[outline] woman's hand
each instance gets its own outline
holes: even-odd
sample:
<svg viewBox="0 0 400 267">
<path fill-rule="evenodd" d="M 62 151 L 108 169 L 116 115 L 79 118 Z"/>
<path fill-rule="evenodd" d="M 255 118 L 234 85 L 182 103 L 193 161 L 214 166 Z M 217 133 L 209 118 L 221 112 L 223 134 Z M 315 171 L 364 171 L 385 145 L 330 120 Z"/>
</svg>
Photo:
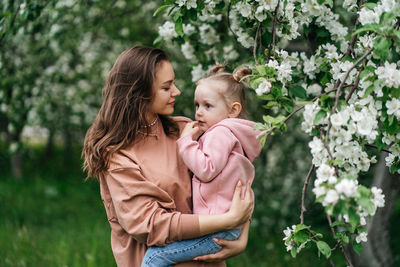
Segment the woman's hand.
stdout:
<svg viewBox="0 0 400 267">
<path fill-rule="evenodd" d="M 196 121 L 192 121 L 194 122 L 188 122 L 185 126 L 181 133 L 180 137 L 183 137 L 189 135 L 193 137 L 193 136 L 197 136 L 200 130 L 198 126 L 198 122 Z"/>
<path fill-rule="evenodd" d="M 200 261 L 213 262 L 219 262 L 235 256 L 243 252 L 247 246 L 249 227 L 250 229 L 250 220 L 242 227 L 242 232 L 240 236 L 237 240 L 231 241 L 224 240 L 222 239 L 218 239 L 214 238 L 213 241 L 222 247 L 220 251 L 214 254 L 210 254 L 197 257 L 192 260 Z"/>
<path fill-rule="evenodd" d="M 235 228 L 247 222 L 251 217 L 253 210 L 254 205 L 254 201 L 251 192 L 251 188 L 250 183 L 247 183 L 245 193 L 244 199 L 241 199 L 242 183 L 240 179 L 236 186 L 230 209 L 226 214 L 228 216 L 229 220 L 232 224 L 231 224 L 229 229 Z"/>
</svg>

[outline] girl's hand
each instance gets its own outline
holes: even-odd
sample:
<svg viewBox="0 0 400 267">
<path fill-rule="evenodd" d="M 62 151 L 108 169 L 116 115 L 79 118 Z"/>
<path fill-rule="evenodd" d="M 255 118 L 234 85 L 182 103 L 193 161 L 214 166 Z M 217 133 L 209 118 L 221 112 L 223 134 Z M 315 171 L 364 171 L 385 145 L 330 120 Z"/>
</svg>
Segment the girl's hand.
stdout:
<svg viewBox="0 0 400 267">
<path fill-rule="evenodd" d="M 240 179 L 236 186 L 230 209 L 226 214 L 231 222 L 230 229 L 232 229 L 242 225 L 248 221 L 251 217 L 253 210 L 254 204 L 254 200 L 252 196 L 251 191 L 250 183 L 248 182 L 246 186 L 245 195 L 244 199 L 241 199 L 242 183 Z"/>
<path fill-rule="evenodd" d="M 194 135 L 198 134 L 200 130 L 198 126 L 198 122 L 197 121 L 193 121 L 186 124 L 185 128 L 183 129 L 181 134 L 180 137 L 183 137 L 189 135 L 193 137 Z"/>
<path fill-rule="evenodd" d="M 200 261 L 213 262 L 219 262 L 235 256 L 243 252 L 246 248 L 248 240 L 248 235 L 250 226 L 250 222 L 246 223 L 242 229 L 242 233 L 238 239 L 233 241 L 229 241 L 221 239 L 214 238 L 213 241 L 222 247 L 220 251 L 214 254 L 210 254 L 196 257 L 192 260 Z"/>
</svg>

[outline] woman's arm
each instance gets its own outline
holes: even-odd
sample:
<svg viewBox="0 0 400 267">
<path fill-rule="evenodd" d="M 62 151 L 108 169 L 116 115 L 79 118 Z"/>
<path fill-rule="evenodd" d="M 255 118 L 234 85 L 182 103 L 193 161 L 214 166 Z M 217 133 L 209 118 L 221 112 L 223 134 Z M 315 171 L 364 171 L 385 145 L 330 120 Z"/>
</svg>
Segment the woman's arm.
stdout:
<svg viewBox="0 0 400 267">
<path fill-rule="evenodd" d="M 183 214 L 174 210 L 176 206 L 172 198 L 163 190 L 153 183 L 148 181 L 142 174 L 138 166 L 131 162 L 128 164 L 125 159 L 121 159 L 130 167 L 121 168 L 110 170 L 105 180 L 109 191 L 101 196 L 105 199 L 106 210 L 110 221 L 117 220 L 123 229 L 137 240 L 148 245 L 162 245 L 179 240 L 199 237 L 203 235 L 228 229 L 232 229 L 244 223 L 250 216 L 253 205 L 253 201 L 249 190 L 246 191 L 246 196 L 242 201 L 240 198 L 240 190 L 241 186 L 235 190 L 235 193 L 230 211 L 224 214 L 216 215 L 203 215 Z"/>
<path fill-rule="evenodd" d="M 194 258 L 193 260 L 199 261 L 214 262 L 219 262 L 235 256 L 243 252 L 246 248 L 248 240 L 248 236 L 250 227 L 250 219 L 243 227 L 240 237 L 236 240 L 232 241 L 222 240 L 224 239 L 219 239 L 213 238 L 214 242 L 221 246 L 222 248 L 218 253 L 205 255 Z"/>
</svg>

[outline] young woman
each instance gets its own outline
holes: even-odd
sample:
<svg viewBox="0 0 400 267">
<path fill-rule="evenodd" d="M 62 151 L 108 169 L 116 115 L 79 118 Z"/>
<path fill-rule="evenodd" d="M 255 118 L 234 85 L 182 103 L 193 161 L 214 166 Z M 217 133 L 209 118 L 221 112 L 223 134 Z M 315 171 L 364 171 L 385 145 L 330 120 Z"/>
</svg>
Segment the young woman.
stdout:
<svg viewBox="0 0 400 267">
<path fill-rule="evenodd" d="M 175 100 L 181 93 L 175 85 L 175 74 L 166 54 L 162 50 L 140 46 L 136 46 L 123 52 L 117 59 L 109 74 L 103 89 L 103 103 L 95 120 L 86 135 L 83 148 L 84 168 L 90 177 L 96 177 L 100 183 L 100 192 L 111 228 L 111 243 L 114 256 L 118 265 L 123 267 L 140 266 L 148 246 L 156 245 L 161 246 L 179 240 L 194 238 L 224 230 L 233 229 L 245 223 L 241 236 L 237 241 L 217 240 L 223 248 L 219 253 L 198 258 L 209 262 L 189 262 L 177 266 L 225 266 L 224 260 L 243 251 L 247 243 L 249 221 L 254 203 L 248 185 L 244 199 L 240 198 L 241 184 L 237 186 L 229 212 L 216 215 L 192 215 L 191 187 L 189 171 L 178 154 L 176 141 L 181 131 L 190 120 L 182 117 L 175 118 L 169 117 L 174 111 Z M 237 179 L 243 177 L 231 177 Z"/>
<path fill-rule="evenodd" d="M 217 65 L 211 69 L 209 76 L 199 81 L 195 92 L 194 102 L 196 107 L 196 121 L 187 124 L 177 142 L 179 153 L 187 166 L 193 173 L 192 185 L 193 203 L 193 213 L 198 214 L 221 214 L 227 212 L 231 206 L 231 202 L 236 186 L 236 181 L 231 178 L 236 175 L 250 182 L 254 179 L 254 167 L 252 163 L 258 156 L 261 150 L 261 146 L 257 136 L 260 132 L 253 130 L 255 123 L 245 119 L 245 112 L 244 108 L 245 102 L 244 85 L 241 81 L 244 76 L 251 73 L 250 68 L 244 67 L 233 74 L 225 72 L 223 65 Z M 213 242 L 213 238 L 219 238 L 227 240 L 236 240 L 240 235 L 242 229 L 238 228 L 215 233 L 194 239 L 180 241 L 169 244 L 164 247 L 153 246 L 148 249 L 142 263 L 142 267 L 168 267 L 180 262 L 184 262 L 201 255 L 218 252 L 221 248 Z M 205 132 L 197 142 L 196 138 L 199 132 Z"/>
</svg>

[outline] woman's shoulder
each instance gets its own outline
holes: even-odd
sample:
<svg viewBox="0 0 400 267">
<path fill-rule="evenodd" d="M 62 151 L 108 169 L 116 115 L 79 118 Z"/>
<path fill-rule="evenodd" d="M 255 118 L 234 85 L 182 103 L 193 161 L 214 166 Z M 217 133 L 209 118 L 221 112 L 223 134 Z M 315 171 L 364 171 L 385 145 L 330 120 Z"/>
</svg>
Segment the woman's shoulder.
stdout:
<svg viewBox="0 0 400 267">
<path fill-rule="evenodd" d="M 176 116 L 172 117 L 169 117 L 176 122 L 179 128 L 180 132 L 181 132 L 187 123 L 192 121 L 191 119 L 183 116 Z"/>
<path fill-rule="evenodd" d="M 169 117 L 172 119 L 177 123 L 185 123 L 185 124 L 192 121 L 191 119 L 183 116 L 175 116 L 173 117 Z"/>
<path fill-rule="evenodd" d="M 121 149 L 120 149 L 112 154 L 109 160 L 109 165 L 108 169 L 109 171 L 117 169 L 128 168 L 138 168 L 138 162 L 135 151 L 134 152 L 133 145 L 129 145 L 128 147 Z"/>
</svg>

